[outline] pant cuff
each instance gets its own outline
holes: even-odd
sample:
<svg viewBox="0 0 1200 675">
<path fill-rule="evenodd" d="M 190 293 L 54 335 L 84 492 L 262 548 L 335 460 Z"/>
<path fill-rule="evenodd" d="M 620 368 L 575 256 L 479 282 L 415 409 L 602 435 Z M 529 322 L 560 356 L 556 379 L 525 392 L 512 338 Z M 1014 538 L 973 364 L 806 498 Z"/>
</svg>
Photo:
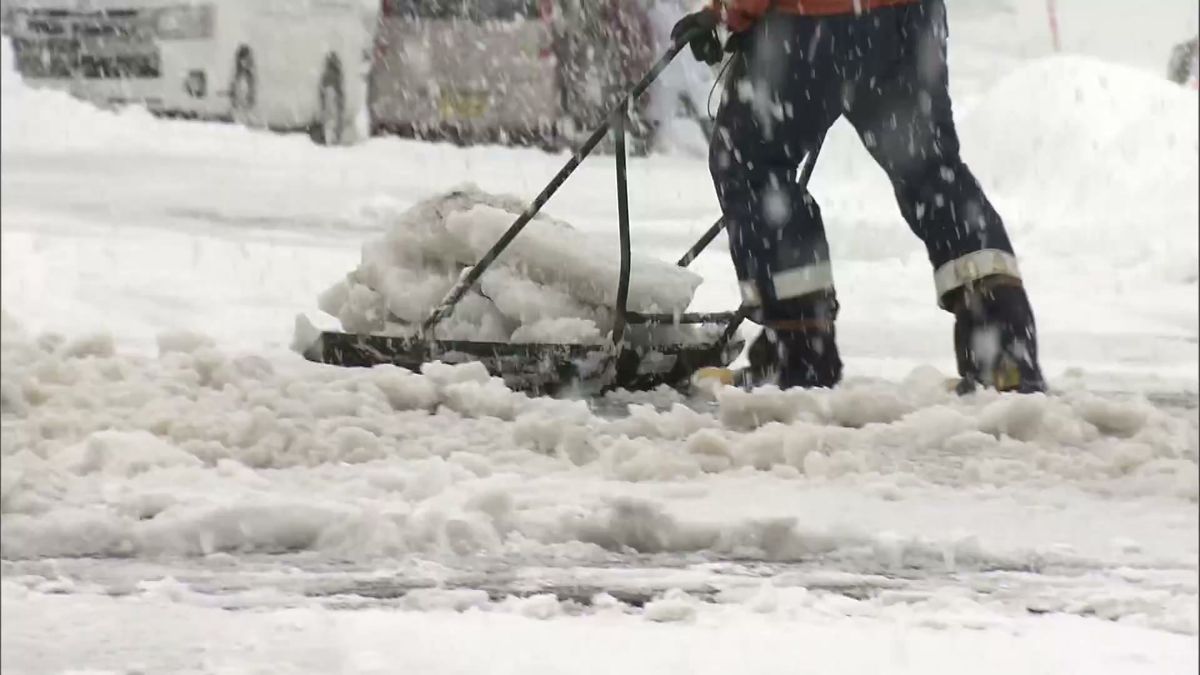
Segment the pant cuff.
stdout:
<svg viewBox="0 0 1200 675">
<path fill-rule="evenodd" d="M 934 278 L 939 308 L 950 309 L 946 303 L 946 297 L 951 291 L 988 276 L 999 275 L 1021 279 L 1016 256 L 1000 249 L 985 249 L 963 255 L 940 266 L 934 273 Z"/>
<path fill-rule="evenodd" d="M 743 280 L 739 282 L 739 289 L 741 294 L 743 306 L 755 308 L 762 306 L 762 297 L 757 285 L 753 280 Z"/>
<path fill-rule="evenodd" d="M 774 297 L 778 300 L 785 300 L 804 296 L 823 291 L 833 290 L 834 286 L 831 264 L 827 262 L 819 262 L 811 265 L 773 272 L 772 281 L 774 288 Z"/>
</svg>

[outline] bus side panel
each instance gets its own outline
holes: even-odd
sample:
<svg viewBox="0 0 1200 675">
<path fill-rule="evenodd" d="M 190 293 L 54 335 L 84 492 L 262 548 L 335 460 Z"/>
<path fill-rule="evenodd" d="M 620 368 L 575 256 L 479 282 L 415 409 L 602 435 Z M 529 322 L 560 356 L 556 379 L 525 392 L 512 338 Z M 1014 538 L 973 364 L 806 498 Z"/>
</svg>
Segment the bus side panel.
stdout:
<svg viewBox="0 0 1200 675">
<path fill-rule="evenodd" d="M 256 113 L 269 127 L 284 129 L 304 126 L 315 117 L 315 108 L 312 104 L 312 96 L 307 94 L 315 88 L 315 80 L 308 84 L 299 75 L 313 68 L 310 42 L 311 36 L 305 29 L 308 0 L 260 0 L 247 4 L 244 30 L 254 57 L 257 81 Z"/>
<path fill-rule="evenodd" d="M 270 127 L 297 129 L 309 126 L 320 114 L 320 86 L 330 55 L 335 55 L 341 66 L 346 119 L 353 120 L 366 94 L 362 60 L 370 53 L 373 19 L 364 11 L 367 5 L 359 0 L 259 0 L 246 23 L 259 75 L 258 102 L 259 112 Z"/>
</svg>

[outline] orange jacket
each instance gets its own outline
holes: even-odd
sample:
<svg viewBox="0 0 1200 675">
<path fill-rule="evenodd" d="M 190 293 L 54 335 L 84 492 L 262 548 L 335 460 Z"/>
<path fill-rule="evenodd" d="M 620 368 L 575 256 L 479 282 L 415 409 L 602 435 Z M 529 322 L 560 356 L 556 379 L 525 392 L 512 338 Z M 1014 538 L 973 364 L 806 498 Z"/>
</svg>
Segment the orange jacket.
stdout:
<svg viewBox="0 0 1200 675">
<path fill-rule="evenodd" d="M 914 3 L 920 0 L 712 0 L 711 7 L 721 12 L 725 22 L 732 31 L 737 32 L 748 28 L 771 8 L 784 12 L 810 16 L 828 16 L 867 12 L 881 8 Z"/>
</svg>

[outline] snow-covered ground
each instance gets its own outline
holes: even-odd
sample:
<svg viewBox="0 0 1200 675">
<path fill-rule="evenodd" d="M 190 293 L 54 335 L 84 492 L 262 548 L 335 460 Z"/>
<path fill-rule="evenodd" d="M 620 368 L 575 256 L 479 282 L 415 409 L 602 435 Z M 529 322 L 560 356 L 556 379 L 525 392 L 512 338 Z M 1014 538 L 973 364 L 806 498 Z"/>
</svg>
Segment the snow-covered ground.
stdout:
<svg viewBox="0 0 1200 675">
<path fill-rule="evenodd" d="M 5 55 L 0 137 L 2 360 L 0 371 L 0 628 L 3 672 L 525 673 L 934 672 L 1193 673 L 1198 655 L 1197 574 L 1200 558 L 1197 391 L 1198 96 L 1165 82 L 1160 71 L 1175 35 L 1162 37 L 1161 57 L 1079 33 L 1080 3 L 1059 0 L 1066 55 L 1048 56 L 1021 0 L 1010 14 L 962 12 L 952 62 L 965 155 L 1009 223 L 1036 308 L 1052 396 L 950 395 L 950 318 L 936 309 L 925 254 L 900 220 L 886 182 L 845 126 L 834 129 L 813 184 L 828 222 L 843 310 L 839 333 L 850 379 L 836 392 L 722 392 L 713 399 L 661 391 L 592 401 L 527 399 L 468 367 L 353 371 L 310 365 L 288 350 L 297 313 L 331 327 L 316 298 L 360 262 L 362 244 L 383 235 L 379 204 L 406 206 L 468 181 L 490 192 L 532 197 L 566 158 L 533 151 L 379 139 L 351 148 L 317 148 L 301 138 L 95 111 L 59 95 L 24 89 Z M 672 261 L 712 222 L 717 210 L 704 163 L 684 152 L 630 162 L 634 246 L 643 254 Z M 600 156 L 582 167 L 546 210 L 616 247 L 611 162 Z M 730 309 L 738 297 L 722 238 L 694 266 L 703 277 L 693 309 Z M 1128 39 L 1148 46 L 1154 21 L 1194 31 L 1164 0 Z"/>
</svg>

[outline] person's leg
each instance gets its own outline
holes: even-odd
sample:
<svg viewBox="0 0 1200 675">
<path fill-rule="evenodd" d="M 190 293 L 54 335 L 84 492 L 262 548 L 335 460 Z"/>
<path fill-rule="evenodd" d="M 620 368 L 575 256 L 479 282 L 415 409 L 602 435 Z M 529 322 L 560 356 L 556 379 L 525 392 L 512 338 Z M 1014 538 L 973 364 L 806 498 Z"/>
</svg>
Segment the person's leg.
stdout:
<svg viewBox="0 0 1200 675">
<path fill-rule="evenodd" d="M 959 371 L 966 380 L 1008 389 L 1035 391 L 1045 389 L 1037 357 L 1035 324 L 1006 227 L 961 157 L 948 88 L 946 51 L 947 25 L 943 0 L 924 0 L 918 4 L 875 12 L 862 18 L 862 30 L 870 32 L 877 48 L 867 56 L 846 114 L 872 155 L 889 174 L 903 218 L 925 245 L 932 265 L 939 306 L 956 315 L 955 345 Z"/>
<path fill-rule="evenodd" d="M 752 309 L 751 318 L 764 326 L 765 343 L 759 343 L 754 362 L 757 370 L 776 370 L 780 386 L 833 386 L 841 377 L 841 367 L 832 331 L 836 305 L 828 248 L 819 208 L 805 187 L 797 184 L 798 168 L 808 152 L 816 150 L 827 129 L 840 116 L 834 66 L 821 50 L 823 23 L 815 19 L 771 13 L 745 35 L 732 65 L 716 121 L 710 152 L 710 168 L 723 213 L 744 304 Z M 756 372 L 751 377 L 766 378 L 767 372 Z"/>
</svg>

